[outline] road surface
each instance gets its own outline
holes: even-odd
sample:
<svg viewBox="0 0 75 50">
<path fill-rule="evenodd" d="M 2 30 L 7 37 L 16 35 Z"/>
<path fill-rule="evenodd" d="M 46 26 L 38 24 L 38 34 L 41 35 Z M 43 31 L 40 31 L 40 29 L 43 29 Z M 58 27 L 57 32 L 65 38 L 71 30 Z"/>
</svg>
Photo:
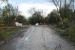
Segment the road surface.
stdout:
<svg viewBox="0 0 75 50">
<path fill-rule="evenodd" d="M 47 26 L 32 26 L 25 32 L 24 33 L 21 37 L 18 37 L 12 40 L 8 43 L 0 47 L 0 50 L 75 50 L 75 48 L 69 43 L 68 42 L 57 35 L 56 36 L 56 32 Z"/>
</svg>

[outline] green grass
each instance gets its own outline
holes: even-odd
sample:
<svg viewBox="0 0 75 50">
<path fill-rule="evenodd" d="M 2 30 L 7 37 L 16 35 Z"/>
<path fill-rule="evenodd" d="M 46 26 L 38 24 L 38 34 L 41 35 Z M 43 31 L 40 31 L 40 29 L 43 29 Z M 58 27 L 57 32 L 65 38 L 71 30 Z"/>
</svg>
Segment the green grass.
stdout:
<svg viewBox="0 0 75 50">
<path fill-rule="evenodd" d="M 17 33 L 18 29 L 14 27 L 15 28 L 11 27 L 13 28 L 6 28 L 8 27 L 2 29 L 1 27 L 2 30 L 0 32 L 0 40 L 7 40 L 11 38 L 11 36 L 15 34 L 16 31 Z"/>
</svg>

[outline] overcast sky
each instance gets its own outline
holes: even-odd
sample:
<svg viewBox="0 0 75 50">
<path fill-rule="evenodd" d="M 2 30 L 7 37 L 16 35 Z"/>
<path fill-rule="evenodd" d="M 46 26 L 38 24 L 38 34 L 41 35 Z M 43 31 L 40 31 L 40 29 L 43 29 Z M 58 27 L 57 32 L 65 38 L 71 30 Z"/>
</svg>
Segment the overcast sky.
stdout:
<svg viewBox="0 0 75 50">
<path fill-rule="evenodd" d="M 49 0 L 9 0 L 9 3 L 15 6 L 18 6 L 19 11 L 21 11 L 21 14 L 27 17 L 27 18 L 32 14 L 28 11 L 33 8 L 38 9 L 43 11 L 45 17 L 48 13 L 49 13 L 54 9 L 55 9 L 57 8 L 53 5 L 55 4 L 50 3 Z"/>
</svg>

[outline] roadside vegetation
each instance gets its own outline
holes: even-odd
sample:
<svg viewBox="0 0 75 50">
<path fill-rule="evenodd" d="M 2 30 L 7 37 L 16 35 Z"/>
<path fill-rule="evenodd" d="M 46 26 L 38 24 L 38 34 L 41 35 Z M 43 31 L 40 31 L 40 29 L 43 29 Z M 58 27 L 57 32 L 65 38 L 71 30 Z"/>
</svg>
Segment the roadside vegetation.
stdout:
<svg viewBox="0 0 75 50">
<path fill-rule="evenodd" d="M 18 24 L 21 25 L 26 25 L 27 24 L 27 20 L 26 19 L 23 15 L 19 14 L 18 8 L 13 6 L 9 3 L 8 4 L 8 0 L 0 0 L 0 2 L 5 3 L 6 3 L 6 5 L 2 7 L 0 7 L 0 45 L 2 41 L 7 41 L 14 37 L 15 35 L 16 37 L 16 33 L 19 34 L 17 32 L 21 30 L 23 28 L 20 26 L 16 26 L 15 22 L 16 23 L 17 22 L 22 24 Z"/>
<path fill-rule="evenodd" d="M 70 41 L 75 43 L 75 10 L 74 7 L 75 9 L 74 5 L 75 7 L 74 3 L 75 3 L 73 0 L 68 0 L 69 1 L 67 2 L 67 0 L 63 0 L 65 1 L 63 2 L 62 0 L 56 1 L 58 0 L 52 0 L 52 1 L 57 8 L 57 10 L 54 10 L 46 17 L 47 23 L 53 26 L 57 32 L 60 32 L 58 34 L 69 40 L 70 40 Z M 56 4 L 59 3 L 61 4 Z M 67 3 L 69 2 L 71 3 Z"/>
</svg>

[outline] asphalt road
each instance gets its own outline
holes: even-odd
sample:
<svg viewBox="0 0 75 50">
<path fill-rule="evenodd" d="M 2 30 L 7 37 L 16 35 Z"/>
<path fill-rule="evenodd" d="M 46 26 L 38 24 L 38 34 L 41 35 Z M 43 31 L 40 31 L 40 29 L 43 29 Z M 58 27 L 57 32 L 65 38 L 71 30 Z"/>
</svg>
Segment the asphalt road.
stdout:
<svg viewBox="0 0 75 50">
<path fill-rule="evenodd" d="M 12 40 L 8 43 L 0 47 L 0 50 L 75 50 L 75 48 L 68 42 L 59 36 L 55 34 L 57 33 L 56 32 L 47 26 L 29 26 L 31 27 L 20 36 Z"/>
</svg>

